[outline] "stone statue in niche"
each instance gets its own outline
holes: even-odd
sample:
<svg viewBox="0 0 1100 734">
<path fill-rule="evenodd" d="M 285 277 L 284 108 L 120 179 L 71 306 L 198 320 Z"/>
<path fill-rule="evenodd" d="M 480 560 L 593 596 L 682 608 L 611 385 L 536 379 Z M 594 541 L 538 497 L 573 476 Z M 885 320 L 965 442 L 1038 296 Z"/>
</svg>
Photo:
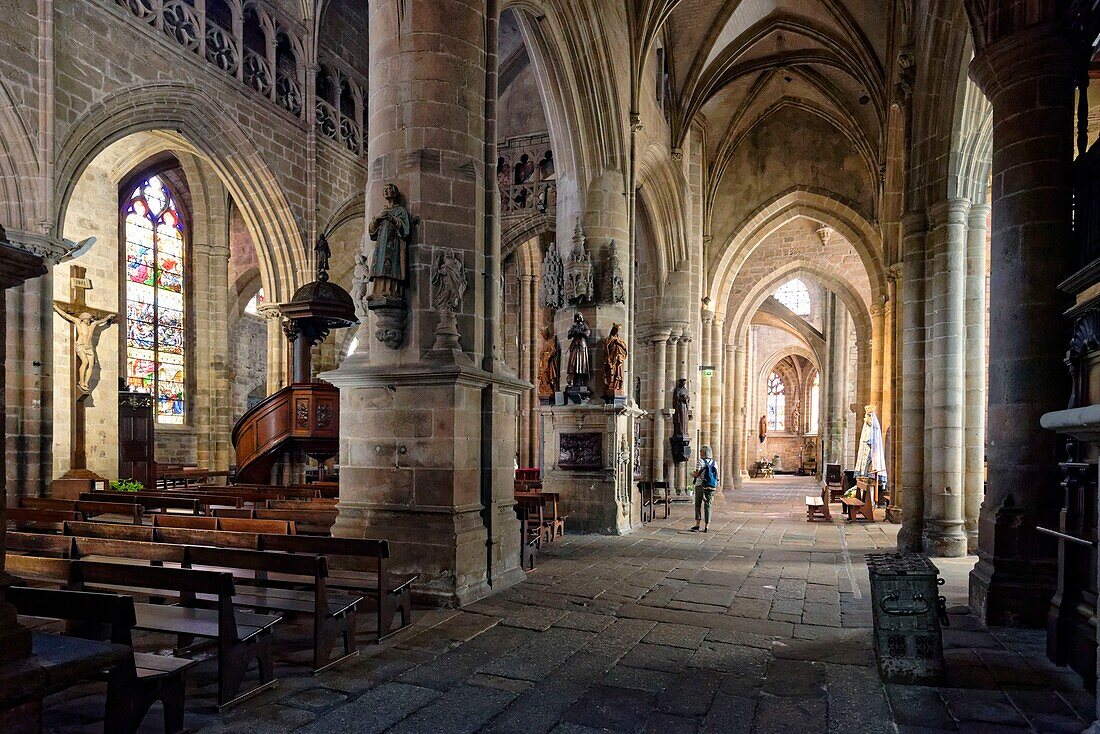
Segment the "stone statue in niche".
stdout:
<svg viewBox="0 0 1100 734">
<path fill-rule="evenodd" d="M 386 184 L 382 191 L 387 207 L 371 219 L 368 228 L 368 235 L 375 244 L 374 253 L 369 279 L 372 287 L 370 296 L 372 300 L 382 299 L 399 300 L 403 298 L 407 271 L 408 243 L 411 230 L 411 221 L 408 211 L 401 203 L 401 194 L 394 184 Z"/>
<path fill-rule="evenodd" d="M 563 265 L 557 250 L 556 243 L 550 242 L 543 263 L 540 287 L 540 297 L 541 305 L 550 309 L 559 309 L 563 304 Z"/>
<path fill-rule="evenodd" d="M 555 393 L 559 390 L 560 376 L 560 349 L 556 335 L 551 327 L 542 327 L 541 334 L 544 340 L 538 356 L 538 396 L 542 404 L 551 404 Z"/>
<path fill-rule="evenodd" d="M 399 349 L 404 340 L 407 316 L 407 306 L 404 296 L 404 289 L 408 271 L 408 246 L 412 228 L 412 220 L 407 209 L 403 206 L 400 192 L 394 184 L 386 184 L 382 190 L 387 206 L 379 214 L 371 218 L 368 228 L 368 236 L 375 244 L 367 279 L 370 285 L 366 307 L 376 315 L 375 339 L 391 348 Z"/>
<path fill-rule="evenodd" d="M 439 316 L 439 322 L 436 329 L 433 349 L 442 351 L 461 350 L 460 336 L 458 331 L 456 313 L 460 310 L 467 287 L 467 271 L 458 252 L 450 248 L 437 251 L 431 274 L 431 296 L 432 306 Z"/>
<path fill-rule="evenodd" d="M 577 313 L 574 317 L 574 322 L 568 332 L 567 336 L 570 340 L 567 368 L 568 386 L 566 393 L 567 397 L 574 403 L 579 403 L 588 399 L 590 392 L 588 385 L 590 370 L 590 357 L 588 341 L 591 336 L 591 331 L 582 314 Z"/>
<path fill-rule="evenodd" d="M 109 325 L 116 320 L 116 314 L 109 314 L 97 320 L 89 311 L 83 311 L 78 315 L 69 312 L 54 304 L 54 310 L 64 319 L 72 324 L 74 329 L 74 338 L 73 347 L 78 361 L 77 386 L 82 393 L 87 394 L 91 392 L 91 381 L 96 361 L 96 346 L 95 339 L 98 329 Z"/>
<path fill-rule="evenodd" d="M 366 310 L 365 302 L 368 290 L 370 273 L 370 264 L 368 258 L 360 251 L 356 256 L 356 261 L 353 272 L 353 279 L 351 293 L 357 316 L 361 321 L 364 317 Z"/>
<path fill-rule="evenodd" d="M 615 322 L 604 342 L 604 367 L 606 391 L 604 399 L 609 401 L 625 397 L 624 388 L 624 381 L 625 365 L 629 352 L 626 342 L 619 335 L 621 325 Z"/>
<path fill-rule="evenodd" d="M 673 431 L 670 439 L 671 451 L 674 463 L 684 463 L 690 458 L 690 438 L 687 434 L 689 420 L 691 416 L 689 407 L 690 399 L 686 378 L 679 378 L 672 394 L 673 410 Z"/>
<path fill-rule="evenodd" d="M 626 301 L 625 286 L 625 279 L 619 258 L 615 241 L 611 241 L 609 248 L 608 260 L 607 285 L 608 302 L 625 305 Z"/>
<path fill-rule="evenodd" d="M 573 246 L 568 261 L 564 267 L 564 300 L 576 304 L 591 301 L 593 294 L 593 280 L 594 274 L 591 259 L 585 247 L 585 239 L 581 226 L 580 218 L 578 217 L 572 241 Z"/>
</svg>

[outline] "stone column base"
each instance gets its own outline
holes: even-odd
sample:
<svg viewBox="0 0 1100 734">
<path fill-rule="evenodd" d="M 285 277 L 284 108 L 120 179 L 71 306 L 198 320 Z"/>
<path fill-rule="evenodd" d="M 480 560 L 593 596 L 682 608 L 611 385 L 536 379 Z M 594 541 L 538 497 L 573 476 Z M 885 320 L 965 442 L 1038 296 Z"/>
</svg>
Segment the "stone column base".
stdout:
<svg viewBox="0 0 1100 734">
<path fill-rule="evenodd" d="M 640 499 L 634 475 L 634 439 L 637 418 L 644 413 L 631 404 L 623 405 L 586 405 L 547 406 L 539 410 L 542 422 L 543 489 L 560 493 L 560 512 L 568 515 L 567 529 L 571 531 L 617 535 L 629 533 L 640 523 Z"/>
<path fill-rule="evenodd" d="M 530 386 L 515 379 L 485 372 L 468 365 L 422 363 L 404 366 L 373 366 L 352 357 L 323 377 L 341 389 L 341 455 L 339 515 L 333 533 L 337 536 L 389 540 L 391 572 L 417 575 L 413 588 L 415 598 L 441 606 L 464 605 L 526 578 L 520 564 L 520 527 L 514 511 L 515 414 L 519 397 Z"/>
<path fill-rule="evenodd" d="M 995 567 L 982 558 L 970 573 L 969 596 L 969 606 L 974 614 L 984 625 L 1033 628 L 1045 628 L 1055 588 L 1056 566 L 1050 566 L 1046 573 L 1036 574 L 1008 561 L 998 561 Z"/>
</svg>

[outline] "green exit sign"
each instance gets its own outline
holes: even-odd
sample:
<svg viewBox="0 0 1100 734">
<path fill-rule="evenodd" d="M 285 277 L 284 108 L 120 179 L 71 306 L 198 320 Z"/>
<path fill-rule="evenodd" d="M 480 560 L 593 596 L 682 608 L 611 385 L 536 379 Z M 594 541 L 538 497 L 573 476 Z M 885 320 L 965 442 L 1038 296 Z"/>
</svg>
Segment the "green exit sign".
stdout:
<svg viewBox="0 0 1100 734">
<path fill-rule="evenodd" d="M 716 371 L 716 367 L 712 365 L 701 365 L 699 368 L 702 373 L 704 377 L 713 377 Z"/>
</svg>

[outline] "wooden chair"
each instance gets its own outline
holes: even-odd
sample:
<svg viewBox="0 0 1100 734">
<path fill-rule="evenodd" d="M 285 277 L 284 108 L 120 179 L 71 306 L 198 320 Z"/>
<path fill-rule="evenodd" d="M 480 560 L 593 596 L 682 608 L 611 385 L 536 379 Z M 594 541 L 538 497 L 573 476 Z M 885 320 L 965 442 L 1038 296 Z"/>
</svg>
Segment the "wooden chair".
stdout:
<svg viewBox="0 0 1100 734">
<path fill-rule="evenodd" d="M 640 500 L 640 521 L 644 524 L 650 522 L 654 519 L 654 491 L 653 482 L 649 481 L 639 481 L 637 484 L 639 490 Z"/>
<path fill-rule="evenodd" d="M 874 491 L 862 478 L 857 480 L 855 497 L 842 497 L 841 501 L 844 507 L 849 522 L 856 522 L 861 518 L 871 523 L 877 522 L 874 516 Z"/>
</svg>

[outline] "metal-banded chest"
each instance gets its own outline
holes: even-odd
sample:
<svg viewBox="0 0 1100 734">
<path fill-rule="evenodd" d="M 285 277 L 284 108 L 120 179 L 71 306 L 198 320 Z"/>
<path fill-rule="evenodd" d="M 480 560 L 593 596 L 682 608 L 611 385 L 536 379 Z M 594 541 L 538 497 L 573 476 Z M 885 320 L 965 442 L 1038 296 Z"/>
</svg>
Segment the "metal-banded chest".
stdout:
<svg viewBox="0 0 1100 734">
<path fill-rule="evenodd" d="M 938 595 L 939 571 L 924 555 L 912 553 L 887 553 L 866 555 L 870 579 L 873 620 L 874 645 L 880 674 L 885 682 L 937 682 L 945 671 L 941 634 L 942 598 Z"/>
</svg>

